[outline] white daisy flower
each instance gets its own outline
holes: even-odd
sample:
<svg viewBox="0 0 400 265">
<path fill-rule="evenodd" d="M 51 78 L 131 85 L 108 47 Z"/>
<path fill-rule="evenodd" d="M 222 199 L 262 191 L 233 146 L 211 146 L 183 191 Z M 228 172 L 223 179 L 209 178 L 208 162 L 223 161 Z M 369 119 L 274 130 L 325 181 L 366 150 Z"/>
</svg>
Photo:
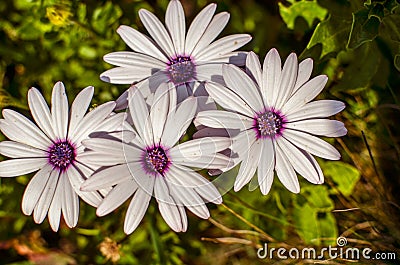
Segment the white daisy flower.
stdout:
<svg viewBox="0 0 400 265">
<path fill-rule="evenodd" d="M 251 180 L 257 169 L 257 179 L 262 193 L 267 194 L 270 190 L 275 172 L 283 185 L 292 192 L 298 193 L 300 188 L 296 172 L 312 183 L 317 184 L 323 183 L 324 177 L 320 167 L 312 155 L 331 160 L 336 160 L 340 158 L 339 152 L 331 145 L 315 136 L 338 137 L 345 135 L 347 131 L 342 122 L 325 118 L 343 110 L 345 106 L 342 102 L 331 100 L 321 100 L 310 102 L 323 90 L 328 78 L 322 74 L 309 80 L 312 72 L 313 64 L 312 59 L 307 59 L 298 64 L 296 55 L 292 53 L 287 59 L 282 70 L 280 57 L 276 49 L 271 49 L 266 56 L 262 70 L 258 57 L 252 52 L 248 54 L 246 65 L 247 74 L 236 66 L 226 65 L 223 69 L 223 77 L 227 87 L 212 83 L 206 84 L 206 88 L 211 97 L 226 110 L 215 110 L 200 112 L 196 117 L 195 122 L 211 128 L 198 134 L 203 135 L 211 134 L 215 128 L 233 129 L 241 131 L 232 140 L 231 150 L 239 155 L 235 163 L 242 162 L 234 184 L 234 190 L 238 191 Z"/>
<path fill-rule="evenodd" d="M 102 201 L 102 195 L 98 192 L 83 192 L 79 189 L 82 182 L 95 170 L 80 161 L 79 156 L 85 151 L 81 143 L 91 133 L 96 130 L 108 130 L 122 122 L 123 116 L 118 114 L 108 118 L 115 106 L 115 102 L 109 102 L 99 106 L 85 115 L 93 95 L 94 87 L 88 87 L 82 90 L 75 99 L 69 112 L 68 101 L 63 83 L 58 81 L 53 88 L 52 97 L 51 112 L 41 93 L 35 88 L 31 88 L 28 93 L 28 101 L 30 110 L 36 124 L 17 112 L 9 109 L 4 109 L 2 113 L 4 118 L 0 120 L 0 131 L 12 141 L 0 141 L 0 154 L 13 159 L 0 162 L 0 177 L 14 177 L 38 171 L 29 182 L 24 193 L 22 203 L 22 210 L 25 215 L 33 215 L 35 223 L 42 223 L 47 214 L 52 230 L 57 231 L 59 227 L 61 212 L 68 227 L 76 227 L 79 214 L 79 196 L 86 202 L 95 207 Z"/>
<path fill-rule="evenodd" d="M 187 218 L 184 206 L 199 217 L 206 219 L 210 217 L 206 202 L 221 203 L 222 199 L 220 194 L 214 185 L 192 168 L 224 169 L 231 164 L 229 158 L 216 152 L 229 148 L 230 139 L 226 137 L 211 137 L 187 141 L 178 145 L 179 140 L 193 120 L 197 102 L 196 97 L 189 97 L 176 107 L 176 90 L 164 84 L 157 89 L 152 106 L 148 107 L 140 90 L 129 88 L 129 107 L 127 120 L 132 120 L 132 129 L 136 136 L 130 143 L 105 139 L 101 140 L 97 139 L 87 140 L 83 143 L 86 147 L 93 150 L 84 154 L 84 160 L 90 163 L 97 163 L 102 166 L 110 166 L 94 173 L 82 186 L 82 190 L 95 190 L 114 186 L 97 209 L 97 216 L 104 216 L 118 207 L 132 196 L 125 218 L 124 229 L 126 234 L 132 233 L 140 223 L 147 209 L 152 195 L 156 198 L 160 212 L 165 221 L 174 231 L 182 232 L 187 230 Z"/>
<path fill-rule="evenodd" d="M 216 4 L 211 4 L 204 8 L 194 19 L 186 34 L 185 16 L 182 4 L 177 0 L 171 0 L 167 7 L 165 20 L 166 28 L 154 14 L 144 9 L 139 10 L 139 17 L 152 39 L 129 26 L 121 25 L 117 31 L 126 44 L 131 48 L 134 52 L 124 51 L 111 53 L 104 56 L 105 61 L 118 67 L 109 70 L 101 74 L 100 78 L 104 81 L 116 84 L 132 84 L 144 80 L 148 81 L 143 85 L 152 88 L 157 88 L 159 84 L 169 82 L 174 84 L 177 88 L 179 97 L 186 94 L 192 95 L 195 89 L 194 82 L 199 81 L 211 80 L 221 74 L 222 63 L 232 63 L 238 65 L 244 65 L 247 52 L 234 51 L 250 41 L 252 36 L 245 34 L 238 34 L 226 36 L 218 40 L 214 41 L 227 24 L 230 16 L 226 11 L 215 15 Z"/>
</svg>

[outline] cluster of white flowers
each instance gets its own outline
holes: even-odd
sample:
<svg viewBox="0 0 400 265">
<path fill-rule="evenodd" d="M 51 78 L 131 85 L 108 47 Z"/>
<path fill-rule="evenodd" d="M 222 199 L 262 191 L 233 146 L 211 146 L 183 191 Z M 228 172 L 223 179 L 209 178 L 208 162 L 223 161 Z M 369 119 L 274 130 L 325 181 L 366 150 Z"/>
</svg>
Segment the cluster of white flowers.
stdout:
<svg viewBox="0 0 400 265">
<path fill-rule="evenodd" d="M 62 213 L 67 227 L 76 227 L 79 214 L 79 198 L 97 208 L 97 216 L 107 215 L 131 197 L 125 219 L 124 230 L 128 235 L 135 230 L 141 221 L 153 196 L 166 223 L 176 232 L 186 231 L 188 223 L 185 207 L 200 218 L 208 219 L 210 215 L 206 203 L 221 204 L 223 195 L 209 179 L 198 173 L 195 169 L 207 169 L 210 175 L 218 175 L 241 164 L 233 187 L 236 192 L 252 180 L 257 171 L 257 182 L 263 195 L 270 191 L 275 172 L 281 183 L 291 192 L 298 193 L 300 189 L 297 173 L 313 184 L 321 184 L 324 180 L 323 172 L 313 155 L 326 159 L 337 160 L 341 156 L 335 148 L 316 136 L 339 137 L 347 133 L 343 123 L 326 118 L 345 109 L 342 102 L 331 100 L 311 101 L 323 90 L 328 78 L 322 75 L 310 79 L 314 62 L 309 58 L 299 63 L 294 52 L 289 56 L 282 67 L 279 53 L 273 48 L 266 56 L 262 66 L 256 54 L 236 50 L 250 41 L 252 37 L 246 34 L 231 35 L 215 40 L 229 21 L 229 13 L 225 12 L 214 15 L 217 4 L 210 4 L 197 15 L 186 32 L 184 9 L 178 0 L 171 0 L 166 11 L 165 27 L 153 13 L 143 9 L 139 11 L 139 16 L 150 37 L 124 24 L 116 31 L 133 51 L 118 51 L 103 56 L 105 61 L 116 66 L 100 75 L 101 80 L 115 84 L 129 84 L 130 88 L 114 102 L 105 103 L 87 113 L 95 88 L 87 87 L 77 95 L 70 109 L 64 86 L 60 81 L 53 87 L 51 110 L 37 88 L 31 88 L 28 93 L 29 108 L 35 123 L 12 109 L 3 109 L 0 130 L 10 140 L 0 142 L 0 153 L 11 159 L 0 162 L 0 177 L 13 177 L 36 172 L 27 186 L 22 201 L 23 214 L 32 215 L 36 223 L 41 223 L 47 215 L 53 231 L 58 230 Z M 192 123 L 197 129 L 192 140 L 180 141 Z"/>
</svg>

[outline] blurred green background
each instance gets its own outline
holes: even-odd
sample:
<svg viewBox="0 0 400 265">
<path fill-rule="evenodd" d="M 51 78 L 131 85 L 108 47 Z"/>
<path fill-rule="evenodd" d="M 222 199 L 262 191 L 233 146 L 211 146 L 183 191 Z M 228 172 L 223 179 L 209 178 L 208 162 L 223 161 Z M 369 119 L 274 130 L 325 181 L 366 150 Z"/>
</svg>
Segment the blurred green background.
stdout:
<svg viewBox="0 0 400 265">
<path fill-rule="evenodd" d="M 400 126 L 400 93 L 400 10 L 398 1 L 326 0 L 286 0 L 278 1 L 258 0 L 236 1 L 182 0 L 188 23 L 208 3 L 217 2 L 219 11 L 231 12 L 230 22 L 221 36 L 234 33 L 250 33 L 254 39 L 242 50 L 254 50 L 262 59 L 270 48 L 277 47 L 283 59 L 291 52 L 296 52 L 301 60 L 311 56 L 314 60 L 314 75 L 327 74 L 330 80 L 320 98 L 341 100 L 346 103 L 346 109 L 336 117 L 347 125 L 349 135 L 337 140 L 328 139 L 342 154 L 342 161 L 331 162 L 319 160 L 326 177 L 326 184 L 315 186 L 301 179 L 301 193 L 297 195 L 290 193 L 275 179 L 271 192 L 265 197 L 258 190 L 250 192 L 245 188 L 238 193 L 230 192 L 224 196 L 224 205 L 210 205 L 212 220 L 201 220 L 189 213 L 189 227 L 186 233 L 176 233 L 170 230 L 159 214 L 154 200 L 139 228 L 130 237 L 123 234 L 123 224 L 126 205 L 106 217 L 96 218 L 94 208 L 81 203 L 81 212 L 77 229 L 68 229 L 64 223 L 58 233 L 52 232 L 46 219 L 41 226 L 22 214 L 20 207 L 24 189 L 31 176 L 0 179 L 0 264 L 226 264 L 313 263 L 313 260 L 300 260 L 258 259 L 255 251 L 265 243 L 272 247 L 296 248 L 334 246 L 338 236 L 347 237 L 347 246 L 395 253 L 400 259 L 400 192 Z M 29 116 L 26 97 L 28 89 L 33 86 L 39 88 L 49 102 L 53 84 L 60 80 L 65 83 L 70 100 L 83 88 L 90 85 L 96 86 L 93 105 L 116 99 L 127 87 L 108 84 L 99 80 L 99 74 L 112 66 L 103 62 L 102 56 L 113 51 L 128 50 L 115 31 L 120 24 L 126 24 L 145 32 L 137 14 L 140 7 L 150 10 L 163 20 L 168 0 L 69 1 L 33 0 L 1 0 L 0 8 L 0 108 L 12 108 Z M 339 257 L 326 261 L 322 264 L 344 264 L 349 261 Z M 400 260 L 364 261 L 360 263 L 395 264 Z"/>
</svg>

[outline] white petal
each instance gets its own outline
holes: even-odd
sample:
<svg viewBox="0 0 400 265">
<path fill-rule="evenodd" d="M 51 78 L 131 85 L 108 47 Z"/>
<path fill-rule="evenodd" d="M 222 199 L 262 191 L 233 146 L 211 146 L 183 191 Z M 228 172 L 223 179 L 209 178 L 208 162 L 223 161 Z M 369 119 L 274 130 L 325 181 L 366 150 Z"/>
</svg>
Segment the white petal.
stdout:
<svg viewBox="0 0 400 265">
<path fill-rule="evenodd" d="M 154 143 L 159 143 L 163 132 L 169 109 L 170 102 L 169 97 L 169 89 L 167 84 L 163 84 L 158 87 L 155 94 L 153 102 L 150 110 L 150 114 L 151 126 L 153 130 L 153 139 Z"/>
<path fill-rule="evenodd" d="M 155 182 L 154 191 L 155 196 L 157 200 L 160 212 L 163 218 L 166 222 L 174 231 L 179 232 L 186 230 L 183 226 L 184 221 L 183 223 L 182 219 L 186 218 L 186 214 L 182 217 L 178 207 L 183 207 L 178 205 L 177 204 L 173 197 L 171 197 L 169 189 L 164 179 L 165 178 L 156 178 Z"/>
<path fill-rule="evenodd" d="M 60 139 L 65 139 L 67 134 L 68 123 L 69 109 L 67 96 L 65 92 L 65 88 L 62 82 L 59 81 L 54 85 L 52 93 L 52 102 L 51 106 L 52 122 L 56 136 Z"/>
<path fill-rule="evenodd" d="M 181 55 L 184 54 L 185 46 L 184 48 L 185 42 L 185 34 L 186 30 L 185 21 L 185 16 L 183 8 L 181 3 L 177 0 L 173 0 L 169 2 L 166 12 L 165 20 L 166 26 L 171 36 L 175 49 L 176 53 Z"/>
<path fill-rule="evenodd" d="M 276 163 L 275 170 L 276 168 L 277 175 L 282 184 L 290 191 L 294 193 L 299 193 L 300 191 L 300 187 L 296 173 L 292 166 L 283 152 L 280 148 L 281 147 L 276 146 Z"/>
<path fill-rule="evenodd" d="M 303 154 L 312 164 L 314 168 L 318 173 L 318 175 L 319 179 L 317 184 L 321 184 L 324 183 L 324 175 L 322 170 L 320 166 L 316 160 L 312 155 L 307 152 L 303 150 L 301 150 Z M 307 180 L 311 182 L 311 180 L 308 180 L 307 178 Z"/>
<path fill-rule="evenodd" d="M 79 216 L 79 200 L 78 196 L 74 191 L 68 179 L 67 174 L 66 176 L 65 174 L 61 176 L 59 185 L 63 185 L 63 193 L 64 197 L 62 201 L 62 211 L 64 219 L 68 227 L 71 228 L 75 227 L 77 224 Z M 63 179 L 62 183 L 61 179 Z"/>
<path fill-rule="evenodd" d="M 248 152 L 249 150 L 253 145 L 256 140 L 257 140 L 255 131 L 253 130 L 249 130 L 241 132 L 232 138 L 232 144 L 230 148 L 233 152 L 230 156 L 233 162 L 232 168 L 238 164 L 244 159 L 248 156 Z"/>
<path fill-rule="evenodd" d="M 36 88 L 32 87 L 28 92 L 28 102 L 31 113 L 35 121 L 41 129 L 51 139 L 56 139 L 55 135 L 51 116 L 49 108 L 45 100 L 41 94 Z"/>
<path fill-rule="evenodd" d="M 134 180 L 131 174 L 135 174 L 136 170 L 142 170 L 141 166 L 138 162 L 138 168 L 133 171 L 132 166 L 128 168 L 127 164 L 117 165 L 101 170 L 96 171 L 89 179 L 85 181 L 81 187 L 81 191 L 90 191 L 99 190 L 105 188 L 111 187 L 117 184 L 119 184 L 128 180 Z"/>
<path fill-rule="evenodd" d="M 128 106 L 128 89 L 127 89 L 115 100 L 116 104 L 115 110 L 117 111 L 121 110 L 125 110 Z"/>
<path fill-rule="evenodd" d="M 217 6 L 215 3 L 211 3 L 202 10 L 198 14 L 193 20 L 189 28 L 186 36 L 185 49 L 185 50 L 188 55 L 191 54 L 195 46 L 203 35 L 211 20 L 215 12 Z"/>
<path fill-rule="evenodd" d="M 204 185 L 209 185 L 210 182 L 208 180 L 198 173 L 189 168 L 173 163 L 174 164 L 171 164 L 168 170 L 165 175 L 166 180 L 170 183 L 177 186 L 181 186 L 185 187 L 192 188 Z"/>
<path fill-rule="evenodd" d="M 116 66 L 127 68 L 136 73 L 137 76 L 144 78 L 151 75 L 155 72 L 161 69 L 166 69 L 166 64 L 158 59 L 157 59 L 146 54 L 137 53 L 135 52 L 122 51 L 118 52 L 109 53 L 102 58 L 107 62 Z"/>
<path fill-rule="evenodd" d="M 143 9 L 139 9 L 139 16 L 144 26 L 154 40 L 163 50 L 169 57 L 173 57 L 175 54 L 175 50 L 171 38 L 169 34 L 162 23 L 160 21 L 155 15 L 147 10 Z"/>
<path fill-rule="evenodd" d="M 28 145 L 17 142 L 11 141 L 3 141 L 1 142 L 0 143 L 0 154 L 12 158 L 23 158 L 21 157 L 28 158 L 40 157 L 42 158 L 47 157 L 47 153 L 44 151 Z"/>
<path fill-rule="evenodd" d="M 46 158 L 19 158 L 15 159 L 7 160 L 0 162 L 0 177 L 14 177 L 19 176 L 33 172 L 43 167 L 47 164 L 48 164 L 48 159 Z"/>
<path fill-rule="evenodd" d="M 69 136 L 75 134 L 75 130 L 77 126 L 81 121 L 86 113 L 86 112 L 90 105 L 91 100 L 93 96 L 94 91 L 94 87 L 90 86 L 82 90 L 76 97 L 73 102 L 71 107 L 70 120 L 68 132 Z"/>
<path fill-rule="evenodd" d="M 115 102 L 107 102 L 97 107 L 93 110 L 86 114 L 81 121 L 76 127 L 75 134 L 69 136 L 70 140 L 75 143 L 80 143 L 83 139 L 87 138 L 90 133 L 94 131 L 101 122 L 111 114 L 115 106 Z"/>
<path fill-rule="evenodd" d="M 244 71 L 237 67 L 232 65 L 223 65 L 223 76 L 228 88 L 230 88 L 234 92 L 239 95 L 242 99 L 246 101 L 249 106 L 256 112 L 262 111 L 265 107 L 263 103 L 259 89 L 256 84 Z"/>
<path fill-rule="evenodd" d="M 230 16 L 230 14 L 226 12 L 221 12 L 213 17 L 211 21 L 208 25 L 206 30 L 203 32 L 199 31 L 194 32 L 194 34 L 199 34 L 200 38 L 195 45 L 194 49 L 191 52 L 188 48 L 187 51 L 197 59 L 197 54 L 205 49 L 222 31 L 225 27 L 229 20 Z"/>
<path fill-rule="evenodd" d="M 127 180 L 115 186 L 104 199 L 97 209 L 95 213 L 99 216 L 103 216 L 108 214 L 113 211 L 120 206 L 136 191 L 138 187 L 136 183 L 135 183 L 132 178 L 131 180 Z"/>
<path fill-rule="evenodd" d="M 238 95 L 228 88 L 216 83 L 210 82 L 206 82 L 205 86 L 208 93 L 220 106 L 227 110 L 238 112 L 246 116 L 250 117 L 254 117 L 255 114 L 249 105 Z"/>
<path fill-rule="evenodd" d="M 129 92 L 129 107 L 130 115 L 132 119 L 134 126 L 141 138 L 147 146 L 153 145 L 153 132 L 151 127 L 151 123 L 150 119 L 149 112 L 147 105 L 140 91 L 141 90 L 136 90 L 130 87 Z"/>
<path fill-rule="evenodd" d="M 230 52 L 220 56 L 217 58 L 212 59 L 212 63 L 220 63 L 233 64 L 237 66 L 244 66 L 246 63 L 247 52 L 241 51 L 233 51 L 235 52 Z M 199 62 L 199 64 L 203 64 L 205 62 Z"/>
<path fill-rule="evenodd" d="M 197 65 L 196 70 L 196 80 L 200 82 L 206 81 L 210 81 L 217 82 L 222 78 L 222 64 L 220 63 L 203 63 L 205 64 L 201 64 Z"/>
<path fill-rule="evenodd" d="M 209 181 L 204 177 L 198 173 L 186 167 L 175 164 L 173 164 L 166 173 L 165 176 L 166 181 L 171 185 L 172 185 L 184 188 L 194 188 L 197 193 L 207 202 L 212 202 L 218 204 L 222 202 L 222 198 L 216 187 Z"/>
<path fill-rule="evenodd" d="M 135 139 L 136 135 L 133 129 L 126 120 L 127 120 L 128 114 L 126 113 L 120 113 L 113 114 L 105 119 L 94 128 L 93 129 L 95 132 L 89 134 L 89 137 L 94 138 L 104 138 L 106 133 L 113 136 L 120 134 L 125 133 L 125 138 L 123 138 L 126 143 L 131 141 L 127 139 Z M 103 136 L 96 136 L 101 135 Z"/>
<path fill-rule="evenodd" d="M 139 69 L 133 68 L 120 67 L 116 67 L 108 70 L 104 72 L 99 76 L 102 81 L 114 84 L 131 84 L 142 80 L 145 78 L 149 77 L 149 72 L 150 72 L 148 68 L 143 68 Z"/>
<path fill-rule="evenodd" d="M 80 198 L 91 206 L 96 207 L 99 205 L 102 200 L 102 197 L 100 193 L 96 191 L 92 192 L 85 191 L 81 191 L 80 188 L 82 184 L 93 172 L 93 171 L 88 169 L 87 167 L 80 165 L 77 163 L 75 163 L 74 166 L 70 167 L 66 172 L 70 183 L 75 192 L 79 195 Z M 101 192 L 105 193 L 104 192 L 103 189 Z"/>
<path fill-rule="evenodd" d="M 323 136 L 336 137 L 344 136 L 347 132 L 342 122 L 336 120 L 322 119 L 311 119 L 309 120 L 297 121 L 295 122 L 287 123 L 283 126 L 288 129 L 298 130 L 315 135 Z"/>
<path fill-rule="evenodd" d="M 286 118 L 289 122 L 306 119 L 315 118 L 324 118 L 336 114 L 341 111 L 345 108 L 345 104 L 342 102 L 334 100 L 316 100 L 318 101 L 313 101 L 306 104 L 302 107 L 298 109 L 290 110 L 287 111 Z"/>
<path fill-rule="evenodd" d="M 154 184 L 154 178 L 149 178 L 149 181 L 147 182 L 145 187 L 141 187 L 137 190 L 132 199 L 129 205 L 126 215 L 124 225 L 124 232 L 127 234 L 131 234 L 137 227 L 145 214 L 149 204 L 153 190 Z"/>
<path fill-rule="evenodd" d="M 259 87 L 263 86 L 262 85 L 262 71 L 260 62 L 258 56 L 253 52 L 249 52 L 246 59 L 246 72 L 255 80 Z M 266 103 L 265 98 L 264 101 Z"/>
<path fill-rule="evenodd" d="M 327 76 L 323 75 L 319 75 L 310 80 L 297 90 L 297 91 L 285 104 L 282 109 L 282 113 L 286 113 L 290 110 L 293 111 L 298 109 L 306 104 L 312 100 L 321 92 L 328 80 Z"/>
<path fill-rule="evenodd" d="M 276 98 L 275 94 L 277 93 L 278 85 L 279 81 L 281 77 L 281 60 L 278 51 L 273 47 L 267 54 L 264 60 L 263 65 L 263 73 L 262 77 L 263 83 L 261 87 L 261 91 L 264 99 L 267 102 L 268 106 L 272 106 L 272 98 Z"/>
<path fill-rule="evenodd" d="M 134 51 L 144 54 L 147 54 L 162 61 L 167 64 L 168 60 L 164 54 L 157 47 L 152 40 L 150 40 L 147 36 L 143 34 L 131 27 L 125 25 L 121 25 L 117 30 L 117 32 L 128 46 Z"/>
<path fill-rule="evenodd" d="M 63 198 L 64 186 L 62 185 L 57 185 L 56 190 L 55 192 L 48 211 L 48 217 L 49 223 L 53 231 L 57 232 L 58 231 L 61 217 L 61 211 Z"/>
<path fill-rule="evenodd" d="M 202 111 L 213 110 L 217 110 L 217 107 L 215 102 L 211 97 L 207 96 L 196 96 L 195 94 L 195 97 L 198 103 L 197 106 L 196 113 L 198 113 Z"/>
<path fill-rule="evenodd" d="M 170 187 L 170 191 L 171 191 L 175 199 L 179 201 L 193 213 L 199 217 L 204 219 L 208 219 L 210 216 L 208 209 L 203 200 L 194 190 L 194 189 L 189 188 L 185 188 L 177 186 L 172 186 L 168 183 Z"/>
<path fill-rule="evenodd" d="M 197 109 L 197 100 L 193 97 L 189 97 L 180 104 L 174 112 L 173 108 L 169 114 L 168 114 L 164 129 L 164 132 L 161 138 L 161 142 L 168 147 L 173 146 L 181 137 L 184 134 L 191 123 Z"/>
<path fill-rule="evenodd" d="M 261 149 L 262 145 L 261 141 L 256 141 L 250 148 L 243 160 L 239 169 L 239 171 L 234 184 L 234 191 L 236 192 L 238 191 L 251 180 L 254 175 L 259 163 L 261 155 Z"/>
<path fill-rule="evenodd" d="M 122 153 L 121 154 L 117 154 L 107 155 L 105 153 L 101 152 L 92 151 L 88 151 L 78 155 L 75 160 L 85 165 L 88 165 L 94 167 L 94 168 L 102 166 L 113 166 L 117 164 L 125 163 L 126 159 Z"/>
<path fill-rule="evenodd" d="M 198 128 L 198 131 L 193 134 L 193 139 L 195 139 L 207 137 L 233 137 L 237 135 L 237 133 L 233 133 L 239 130 L 235 130 L 232 132 L 233 130 L 228 130 L 216 128 L 203 127 L 205 128 Z"/>
<path fill-rule="evenodd" d="M 197 193 L 202 197 L 205 202 L 210 202 L 216 204 L 221 204 L 223 200 L 222 201 L 222 196 L 215 186 L 211 183 L 209 185 L 205 185 L 197 187 L 194 188 Z"/>
<path fill-rule="evenodd" d="M 56 188 L 60 175 L 59 171 L 57 170 L 53 170 L 50 175 L 50 176 L 42 193 L 40 196 L 39 200 L 35 206 L 33 215 L 35 223 L 42 223 L 47 214 L 48 210 L 53 199 Z"/>
<path fill-rule="evenodd" d="M 320 184 L 320 177 L 314 167 L 310 160 L 295 146 L 291 143 L 282 137 L 277 140 L 278 146 L 285 154 L 289 161 L 297 172 L 306 179 L 310 182 L 314 184 Z"/>
<path fill-rule="evenodd" d="M 208 46 L 201 51 L 200 51 L 195 55 L 195 59 L 199 61 L 206 60 L 211 60 L 215 58 L 218 58 L 239 48 L 243 46 L 247 43 L 252 39 L 250 35 L 246 34 L 235 34 L 233 35 L 229 35 L 219 39 Z"/>
<path fill-rule="evenodd" d="M 174 163 L 186 166 L 203 169 L 203 168 L 214 169 L 219 169 L 223 171 L 226 171 L 232 164 L 233 163 L 230 158 L 222 154 L 217 153 L 215 154 L 210 154 L 199 156 L 187 157 L 181 156 L 177 156 L 171 157 Z"/>
<path fill-rule="evenodd" d="M 293 95 L 304 83 L 308 81 L 312 73 L 313 65 L 313 61 L 311 58 L 307 58 L 300 63 L 298 67 L 298 73 L 297 78 L 294 89 L 292 92 Z"/>
<path fill-rule="evenodd" d="M 275 154 L 274 145 L 271 139 L 263 139 L 262 142 L 260 162 L 259 163 L 257 173 L 258 181 L 262 194 L 265 195 L 270 191 L 273 182 L 275 162 Z"/>
<path fill-rule="evenodd" d="M 112 156 L 116 158 L 119 157 L 122 162 L 139 161 L 143 151 L 129 144 L 124 143 L 119 141 L 108 139 L 94 138 L 87 140 L 83 141 L 84 146 L 97 152 L 101 153 L 100 155 Z"/>
<path fill-rule="evenodd" d="M 0 128 L 4 135 L 8 137 L 9 139 L 29 145 L 43 150 L 47 150 L 51 143 L 50 139 L 34 124 L 29 120 L 25 117 L 17 112 L 7 109 L 3 109 L 3 116 L 6 120 L 0 120 Z"/>
<path fill-rule="evenodd" d="M 35 174 L 29 182 L 24 192 L 24 194 L 22 200 L 22 212 L 26 215 L 31 215 L 41 195 L 50 176 L 51 171 L 53 170 L 51 166 L 50 165 L 46 165 L 40 170 Z"/>
<path fill-rule="evenodd" d="M 304 150 L 322 158 L 333 160 L 337 160 L 340 159 L 340 154 L 333 146 L 317 137 L 313 136 L 309 134 L 297 131 L 291 130 L 285 130 L 283 137 L 284 137 L 295 145 Z"/>
<path fill-rule="evenodd" d="M 187 157 L 189 159 L 196 157 L 200 157 L 204 155 L 212 155 L 229 147 L 231 143 L 230 138 L 226 137 L 206 137 L 208 138 L 203 138 L 187 141 L 176 146 L 169 150 L 169 154 L 173 157 L 179 157 L 183 158 Z"/>
<path fill-rule="evenodd" d="M 214 128 L 235 129 L 240 129 L 244 130 L 253 127 L 253 120 L 243 115 L 231 112 L 218 110 L 211 110 L 209 111 L 205 111 L 198 113 L 196 117 L 195 122 L 206 126 Z"/>
<path fill-rule="evenodd" d="M 272 105 L 277 109 L 281 109 L 281 108 L 292 94 L 297 77 L 298 67 L 297 57 L 295 53 L 291 53 L 285 62 L 283 69 L 281 73 L 281 76 L 277 90 L 278 89 L 277 93 L 274 93 L 274 98 L 272 98 Z"/>
</svg>

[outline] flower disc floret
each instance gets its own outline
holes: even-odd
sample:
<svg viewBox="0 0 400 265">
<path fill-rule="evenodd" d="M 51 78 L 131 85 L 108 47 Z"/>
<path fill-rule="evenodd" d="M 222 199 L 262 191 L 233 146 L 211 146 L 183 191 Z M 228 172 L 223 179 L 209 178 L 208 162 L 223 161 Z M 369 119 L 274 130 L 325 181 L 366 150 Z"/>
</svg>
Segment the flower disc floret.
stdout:
<svg viewBox="0 0 400 265">
<path fill-rule="evenodd" d="M 76 154 L 74 146 L 66 140 L 63 141 L 57 142 L 55 143 L 51 146 L 50 147 L 48 151 L 48 155 L 49 163 L 54 166 L 53 167 L 57 168 L 61 171 L 65 171 L 69 166 L 71 164 L 75 161 L 75 158 Z"/>
<path fill-rule="evenodd" d="M 143 163 L 145 171 L 155 174 L 159 173 L 159 174 L 163 175 L 166 170 L 168 169 L 170 162 L 165 150 L 160 146 L 156 146 L 154 147 L 148 148 L 144 151 L 143 158 Z"/>
<path fill-rule="evenodd" d="M 268 110 L 266 111 L 261 113 L 257 115 L 254 119 L 255 126 L 254 127 L 256 131 L 257 137 L 258 139 L 263 138 L 274 138 L 282 134 L 284 121 L 284 117 L 278 113 L 272 110 Z"/>
<path fill-rule="evenodd" d="M 195 76 L 196 71 L 195 65 L 191 57 L 185 56 L 178 56 L 168 62 L 167 70 L 169 74 L 170 80 L 176 85 L 185 83 L 193 80 Z"/>
</svg>

